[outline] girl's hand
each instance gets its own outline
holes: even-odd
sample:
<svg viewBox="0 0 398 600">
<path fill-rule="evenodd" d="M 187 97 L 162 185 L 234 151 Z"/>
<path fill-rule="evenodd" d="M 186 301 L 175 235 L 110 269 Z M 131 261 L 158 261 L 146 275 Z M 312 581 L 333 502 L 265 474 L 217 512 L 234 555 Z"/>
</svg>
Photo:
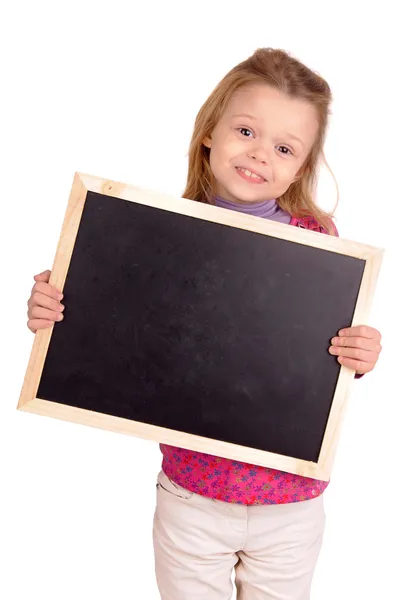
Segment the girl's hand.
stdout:
<svg viewBox="0 0 398 600">
<path fill-rule="evenodd" d="M 381 333 L 372 327 L 362 325 L 340 330 L 338 333 L 338 337 L 334 337 L 331 341 L 332 345 L 328 348 L 330 353 L 337 356 L 337 359 L 340 364 L 352 369 L 358 374 L 362 374 L 367 373 L 373 370 L 377 362 L 382 348 L 381 343 Z"/>
<path fill-rule="evenodd" d="M 46 270 L 45 272 L 34 276 L 35 283 L 32 289 L 31 295 L 28 301 L 28 327 L 34 334 L 39 329 L 44 329 L 52 326 L 54 322 L 62 320 L 64 307 L 60 302 L 64 295 L 48 283 L 52 271 Z"/>
</svg>

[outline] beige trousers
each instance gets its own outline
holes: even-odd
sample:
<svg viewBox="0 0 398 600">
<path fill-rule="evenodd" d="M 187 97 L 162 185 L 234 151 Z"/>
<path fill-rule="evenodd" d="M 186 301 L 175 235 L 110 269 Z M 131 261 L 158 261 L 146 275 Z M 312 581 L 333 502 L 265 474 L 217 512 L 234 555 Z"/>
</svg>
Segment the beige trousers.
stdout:
<svg viewBox="0 0 398 600">
<path fill-rule="evenodd" d="M 321 546 L 325 520 L 322 495 L 314 499 L 291 504 L 255 506 L 236 505 L 210 499 L 190 492 L 172 482 L 162 471 L 159 475 L 157 485 L 157 504 L 153 528 L 156 576 L 162 600 L 230 600 L 233 591 L 232 574 L 234 569 L 238 600 L 309 600 L 312 577 Z"/>
</svg>

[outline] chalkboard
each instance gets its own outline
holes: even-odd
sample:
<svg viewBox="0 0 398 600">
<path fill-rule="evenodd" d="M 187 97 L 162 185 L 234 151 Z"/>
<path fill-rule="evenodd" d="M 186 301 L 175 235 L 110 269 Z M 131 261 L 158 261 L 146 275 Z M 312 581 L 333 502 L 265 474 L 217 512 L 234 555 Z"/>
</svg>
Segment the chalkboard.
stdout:
<svg viewBox="0 0 398 600">
<path fill-rule="evenodd" d="M 120 423 L 134 426 L 127 432 L 159 441 L 317 477 L 328 479 L 352 372 L 344 368 L 328 352 L 331 338 L 342 328 L 353 324 L 367 310 L 381 258 L 381 250 L 182 199 L 171 199 L 143 190 L 77 174 L 68 207 L 73 217 L 67 214 L 53 271 L 59 266 L 66 308 L 64 321 L 55 325 L 48 337 L 33 395 L 21 394 L 20 409 L 40 401 L 34 411 L 55 416 L 98 426 L 111 419 L 105 427 L 120 431 Z M 67 239 L 71 255 L 66 266 L 62 244 Z M 24 388 L 32 374 L 28 367 Z M 94 415 L 103 421 L 87 422 Z"/>
</svg>

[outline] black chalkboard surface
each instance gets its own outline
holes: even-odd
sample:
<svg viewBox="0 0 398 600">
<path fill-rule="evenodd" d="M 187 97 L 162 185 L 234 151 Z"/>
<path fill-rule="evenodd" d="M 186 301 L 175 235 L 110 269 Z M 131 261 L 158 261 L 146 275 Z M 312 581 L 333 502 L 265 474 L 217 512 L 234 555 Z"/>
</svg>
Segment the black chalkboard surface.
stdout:
<svg viewBox="0 0 398 600">
<path fill-rule="evenodd" d="M 248 448 L 318 464 L 341 368 L 327 350 L 331 339 L 342 328 L 352 324 L 366 265 L 364 258 L 248 230 L 93 191 L 88 189 L 63 288 L 66 309 L 64 321 L 54 326 L 36 392 L 39 399 L 170 430 Z M 322 234 L 311 234 L 321 244 Z M 277 224 L 284 231 L 295 228 Z M 298 229 L 295 236 L 309 234 Z M 229 211 L 217 209 L 222 216 Z"/>
</svg>

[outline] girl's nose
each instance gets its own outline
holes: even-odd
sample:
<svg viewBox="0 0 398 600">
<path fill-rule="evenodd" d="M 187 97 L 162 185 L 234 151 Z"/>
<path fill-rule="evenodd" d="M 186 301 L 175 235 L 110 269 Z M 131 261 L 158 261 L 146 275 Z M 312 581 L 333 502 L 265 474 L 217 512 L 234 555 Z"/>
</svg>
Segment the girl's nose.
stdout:
<svg viewBox="0 0 398 600">
<path fill-rule="evenodd" d="M 269 164 L 269 161 L 268 152 L 264 147 L 258 146 L 260 147 L 252 148 L 248 153 L 249 156 L 257 161 L 265 164 Z"/>
</svg>

